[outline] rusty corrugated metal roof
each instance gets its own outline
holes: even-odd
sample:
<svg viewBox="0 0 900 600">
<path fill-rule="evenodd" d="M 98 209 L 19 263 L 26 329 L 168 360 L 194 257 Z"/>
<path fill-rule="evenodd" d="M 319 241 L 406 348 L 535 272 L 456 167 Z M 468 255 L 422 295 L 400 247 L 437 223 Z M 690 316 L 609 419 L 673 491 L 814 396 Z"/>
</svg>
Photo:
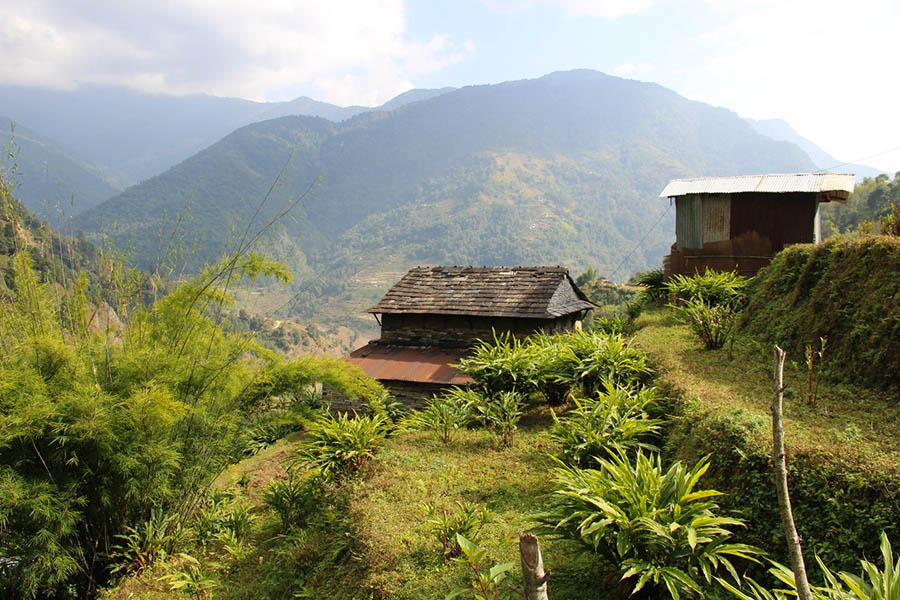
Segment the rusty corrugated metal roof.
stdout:
<svg viewBox="0 0 900 600">
<path fill-rule="evenodd" d="M 371 343 L 352 352 L 346 359 L 358 366 L 370 377 L 381 380 L 391 380 L 421 383 L 435 383 L 457 385 L 464 385 L 474 382 L 471 378 L 457 371 L 450 365 L 456 363 L 468 353 L 468 349 L 422 348 L 384 345 L 376 343 Z"/>
<path fill-rule="evenodd" d="M 817 173 L 799 173 L 797 174 L 775 174 L 679 179 L 672 180 L 660 194 L 660 197 L 673 197 L 691 194 L 714 194 L 754 192 L 775 193 L 806 192 L 810 193 L 829 192 L 838 192 L 848 195 L 853 192 L 855 184 L 855 174 Z"/>
<path fill-rule="evenodd" d="M 384 298 L 366 312 L 389 314 L 434 314 L 533 318 L 548 319 L 592 309 L 595 305 L 579 290 L 565 267 L 415 267 L 388 291 Z"/>
</svg>

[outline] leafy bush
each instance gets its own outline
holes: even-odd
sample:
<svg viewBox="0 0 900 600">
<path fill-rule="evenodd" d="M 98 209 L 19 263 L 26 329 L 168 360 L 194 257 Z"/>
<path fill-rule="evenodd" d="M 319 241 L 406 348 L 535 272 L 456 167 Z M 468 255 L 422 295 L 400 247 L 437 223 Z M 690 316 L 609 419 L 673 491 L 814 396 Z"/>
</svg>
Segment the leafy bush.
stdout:
<svg viewBox="0 0 900 600">
<path fill-rule="evenodd" d="M 224 532 L 232 532 L 240 539 L 248 533 L 255 518 L 248 503 L 240 498 L 230 489 L 224 490 L 215 490 L 207 494 L 194 516 L 193 525 L 196 531 L 196 540 L 201 546 L 205 546 L 216 539 L 218 535 Z"/>
<path fill-rule="evenodd" d="M 363 416 L 355 415 L 351 418 L 347 413 L 334 416 L 327 413 L 311 423 L 307 429 L 307 436 L 298 450 L 298 454 L 291 462 L 291 467 L 309 468 L 318 470 L 325 479 L 340 479 L 354 474 L 372 458 L 376 450 L 386 438 L 385 420 L 378 416 Z"/>
<path fill-rule="evenodd" d="M 814 600 L 900 600 L 900 555 L 895 559 L 887 535 L 882 531 L 880 538 L 881 545 L 882 563 L 881 567 L 864 559 L 860 560 L 862 571 L 861 576 L 846 572 L 835 574 L 817 557 L 817 561 L 824 579 L 824 586 L 810 586 Z M 782 600 L 797 596 L 797 585 L 793 571 L 784 565 L 773 561 L 773 566 L 768 572 L 787 589 L 770 590 L 750 578 L 746 578 L 746 582 L 740 589 L 727 580 L 717 578 L 720 584 L 739 600 Z"/>
<path fill-rule="evenodd" d="M 629 453 L 637 449 L 657 450 L 648 440 L 659 432 L 661 421 L 649 417 L 647 409 L 657 401 L 656 392 L 651 388 L 644 388 L 636 392 L 606 383 L 604 392 L 595 398 L 576 400 L 576 408 L 560 419 L 554 415 L 555 425 L 550 435 L 561 445 L 564 459 L 568 463 L 584 467 L 595 465 L 595 457 L 605 458 Z"/>
<path fill-rule="evenodd" d="M 692 276 L 674 275 L 665 285 L 671 296 L 674 304 L 690 301 L 694 299 L 701 300 L 711 307 L 726 305 L 739 308 L 746 302 L 746 289 L 749 281 L 735 272 L 725 272 L 713 271 L 707 268 L 703 274 L 696 274 Z"/>
<path fill-rule="evenodd" d="M 590 329 L 601 333 L 615 335 L 624 335 L 632 331 L 633 323 L 633 319 L 629 316 L 618 314 L 611 316 L 597 316 L 592 319 Z"/>
<path fill-rule="evenodd" d="M 118 574 L 139 573 L 171 553 L 179 542 L 183 540 L 184 534 L 175 514 L 166 514 L 154 509 L 147 521 L 136 526 L 125 526 L 124 532 L 115 536 L 120 541 L 112 548 L 111 559 L 112 564 L 111 573 Z"/>
<path fill-rule="evenodd" d="M 457 369 L 475 379 L 475 384 L 487 397 L 505 391 L 516 391 L 527 394 L 536 389 L 538 365 L 537 347 L 506 332 L 500 335 L 495 334 L 492 342 L 480 341 L 472 351 L 471 355 L 459 361 Z"/>
<path fill-rule="evenodd" d="M 286 479 L 273 481 L 263 492 L 263 500 L 266 505 L 278 514 L 282 525 L 282 529 L 286 530 L 295 527 L 305 527 L 308 518 L 322 501 L 324 492 L 322 479 L 318 476 L 302 477 L 289 469 Z"/>
<path fill-rule="evenodd" d="M 694 489 L 709 466 L 705 458 L 689 469 L 678 461 L 664 472 L 659 454 L 647 455 L 639 451 L 633 464 L 624 456 L 598 460 L 599 469 L 582 469 L 575 467 L 556 468 L 556 485 L 551 508 L 536 518 L 548 534 L 580 542 L 589 550 L 603 555 L 619 568 L 621 580 L 633 580 L 632 595 L 647 586 L 658 593 L 665 589 L 676 600 L 680 595 L 702 595 L 702 582 L 709 584 L 719 567 L 723 567 L 737 580 L 737 572 L 732 562 L 733 558 L 752 559 L 762 552 L 748 545 L 731 541 L 732 533 L 728 528 L 742 525 L 742 521 L 717 515 L 718 505 L 709 499 L 720 494 L 716 491 Z"/>
<path fill-rule="evenodd" d="M 518 421 L 520 420 L 525 402 L 523 397 L 515 391 L 505 391 L 488 398 L 480 398 L 473 406 L 477 419 L 490 428 L 497 434 L 502 444 L 506 447 L 512 447 L 513 435 L 517 428 Z"/>
<path fill-rule="evenodd" d="M 506 563 L 495 565 L 485 571 L 484 562 L 487 554 L 486 550 L 482 548 L 475 542 L 468 539 L 463 534 L 457 534 L 457 543 L 461 550 L 466 564 L 473 573 L 474 579 L 470 587 L 457 589 L 447 596 L 445 600 L 452 600 L 466 594 L 473 594 L 474 600 L 499 600 L 503 597 L 501 585 L 506 578 L 507 573 L 515 568 L 515 563 Z"/>
<path fill-rule="evenodd" d="M 587 397 L 592 396 L 604 387 L 604 381 L 619 387 L 635 386 L 646 380 L 650 373 L 646 354 L 636 348 L 631 347 L 622 335 L 611 335 L 598 332 L 575 331 L 558 336 L 561 360 L 559 377 L 571 384 L 579 386 Z"/>
<path fill-rule="evenodd" d="M 392 431 L 398 428 L 409 411 L 408 407 L 386 391 L 376 395 L 369 399 L 367 406 L 370 412 L 374 415 L 383 419 L 388 429 Z"/>
<path fill-rule="evenodd" d="M 664 275 L 662 269 L 655 269 L 642 272 L 637 272 L 630 278 L 629 283 L 643 287 L 642 295 L 647 301 L 658 304 L 664 303 L 669 294 L 669 289 L 665 286 Z"/>
<path fill-rule="evenodd" d="M 224 288 L 225 273 L 233 273 L 235 280 L 264 273 L 279 274 L 279 268 L 255 256 L 233 256 L 211 266 L 149 307 L 143 307 L 133 298 L 110 298 L 125 324 L 117 336 L 92 331 L 85 286 L 55 287 L 37 280 L 27 252 L 14 255 L 14 290 L 0 299 L 0 456 L 0 557 L 16 557 L 23 569 L 17 596 L 52 596 L 66 589 L 84 597 L 109 578 L 114 560 L 108 551 L 120 536 L 137 534 L 155 510 L 177 515 L 190 508 L 221 470 L 242 452 L 242 430 L 254 408 L 245 395 L 248 382 L 271 366 L 271 355 L 248 338 L 227 333 L 214 321 L 215 308 L 229 300 Z"/>
<path fill-rule="evenodd" d="M 466 427 L 473 419 L 473 406 L 481 401 L 480 397 L 477 392 L 467 389 L 454 387 L 443 394 L 432 398 L 424 409 L 415 413 L 409 417 L 409 422 L 413 428 L 437 433 L 444 444 L 449 443 L 457 430 Z"/>
<path fill-rule="evenodd" d="M 440 509 L 432 504 L 424 505 L 429 517 L 427 522 L 430 531 L 441 545 L 443 558 L 448 559 L 460 556 L 461 548 L 457 541 L 457 536 L 461 535 L 474 542 L 478 541 L 482 529 L 489 521 L 489 516 L 486 511 L 473 504 L 456 501 L 454 509 Z"/>
<path fill-rule="evenodd" d="M 711 350 L 721 348 L 734 334 L 737 324 L 739 314 L 733 305 L 727 303 L 715 305 L 709 305 L 701 295 L 681 302 L 674 307 L 703 342 L 706 349 Z"/>
</svg>

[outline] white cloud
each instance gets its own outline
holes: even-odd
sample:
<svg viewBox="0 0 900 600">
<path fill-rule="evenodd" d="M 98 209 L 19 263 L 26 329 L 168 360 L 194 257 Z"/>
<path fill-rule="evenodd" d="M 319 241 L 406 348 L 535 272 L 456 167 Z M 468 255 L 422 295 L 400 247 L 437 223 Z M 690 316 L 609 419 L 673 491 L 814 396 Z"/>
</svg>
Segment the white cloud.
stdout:
<svg viewBox="0 0 900 600">
<path fill-rule="evenodd" d="M 624 63 L 613 69 L 613 74 L 620 77 L 632 78 L 637 77 L 643 77 L 649 74 L 653 71 L 653 66 L 651 62 L 642 62 L 637 64 L 629 63 Z"/>
<path fill-rule="evenodd" d="M 488 7 L 494 10 L 506 12 L 513 12 L 539 5 L 555 4 L 560 6 L 571 17 L 587 16 L 609 19 L 614 19 L 631 14 L 637 14 L 645 11 L 652 5 L 654 0 L 482 0 Z"/>
<path fill-rule="evenodd" d="M 413 86 L 410 80 L 439 71 L 474 54 L 472 42 L 459 43 L 443 33 L 426 40 L 407 40 L 403 0 L 360 2 L 352 0 L 257 0 L 252 2 L 217 0 L 156 0 L 152 2 L 101 0 L 74 3 L 67 0 L 31 0 L 0 3 L 0 54 L 5 58 L 0 80 L 6 83 L 71 88 L 79 82 L 123 84 L 143 91 L 184 94 L 200 92 L 260 99 L 278 91 L 312 85 L 322 99 L 343 104 L 377 104 Z"/>
<path fill-rule="evenodd" d="M 894 76 L 894 63 L 900 54 L 900 37 L 896 32 L 896 23 L 900 22 L 900 5 L 890 0 L 857 0 L 851 5 L 842 0 L 736 0 L 730 4 L 721 26 L 685 42 L 685 49 L 706 57 L 672 81 L 660 81 L 691 97 L 728 107 L 750 118 L 784 118 L 799 132 L 843 160 L 853 160 L 900 145 L 900 119 L 894 118 L 900 91 L 900 80 Z M 886 169 L 900 169 L 900 153 L 869 159 L 869 164 Z"/>
</svg>

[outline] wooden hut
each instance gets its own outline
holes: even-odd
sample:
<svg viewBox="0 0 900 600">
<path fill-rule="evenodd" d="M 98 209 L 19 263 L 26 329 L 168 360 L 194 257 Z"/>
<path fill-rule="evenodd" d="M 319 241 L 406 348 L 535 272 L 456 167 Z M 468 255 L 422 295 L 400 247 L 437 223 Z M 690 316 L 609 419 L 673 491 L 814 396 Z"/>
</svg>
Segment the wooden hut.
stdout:
<svg viewBox="0 0 900 600">
<path fill-rule="evenodd" d="M 417 403 L 450 386 L 470 383 L 471 379 L 452 368 L 479 339 L 490 340 L 495 331 L 499 334 L 506 332 L 521 337 L 540 331 L 551 333 L 568 331 L 579 327 L 586 313 L 594 306 L 578 288 L 564 267 L 418 267 L 411 270 L 391 288 L 380 302 L 369 309 L 381 326 L 381 337 L 350 354 L 348 359 L 360 367 L 370 376 L 380 380 L 394 395 L 405 401 Z"/>
<path fill-rule="evenodd" d="M 703 272 L 706 268 L 722 271 L 736 270 L 743 275 L 753 275 L 785 247 L 797 243 L 819 242 L 819 204 L 832 201 L 845 202 L 854 188 L 855 178 L 854 174 L 804 173 L 717 177 L 672 180 L 659 195 L 674 200 L 676 209 L 676 240 L 663 265 L 665 276 Z"/>
</svg>

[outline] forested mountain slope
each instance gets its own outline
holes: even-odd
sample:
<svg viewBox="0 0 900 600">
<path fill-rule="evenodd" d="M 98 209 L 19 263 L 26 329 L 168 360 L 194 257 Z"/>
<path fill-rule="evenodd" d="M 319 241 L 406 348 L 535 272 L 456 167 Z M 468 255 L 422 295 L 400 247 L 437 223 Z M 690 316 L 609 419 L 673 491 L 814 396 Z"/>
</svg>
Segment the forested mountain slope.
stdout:
<svg viewBox="0 0 900 600">
<path fill-rule="evenodd" d="M 40 219 L 45 220 L 64 230 L 69 216 L 109 199 L 123 189 L 114 187 L 104 179 L 104 170 L 79 158 L 72 152 L 20 123 L 13 124 L 9 118 L 0 116 L 0 139 L 8 151 L 7 168 L 14 171 L 11 175 L 18 199 Z"/>
</svg>

